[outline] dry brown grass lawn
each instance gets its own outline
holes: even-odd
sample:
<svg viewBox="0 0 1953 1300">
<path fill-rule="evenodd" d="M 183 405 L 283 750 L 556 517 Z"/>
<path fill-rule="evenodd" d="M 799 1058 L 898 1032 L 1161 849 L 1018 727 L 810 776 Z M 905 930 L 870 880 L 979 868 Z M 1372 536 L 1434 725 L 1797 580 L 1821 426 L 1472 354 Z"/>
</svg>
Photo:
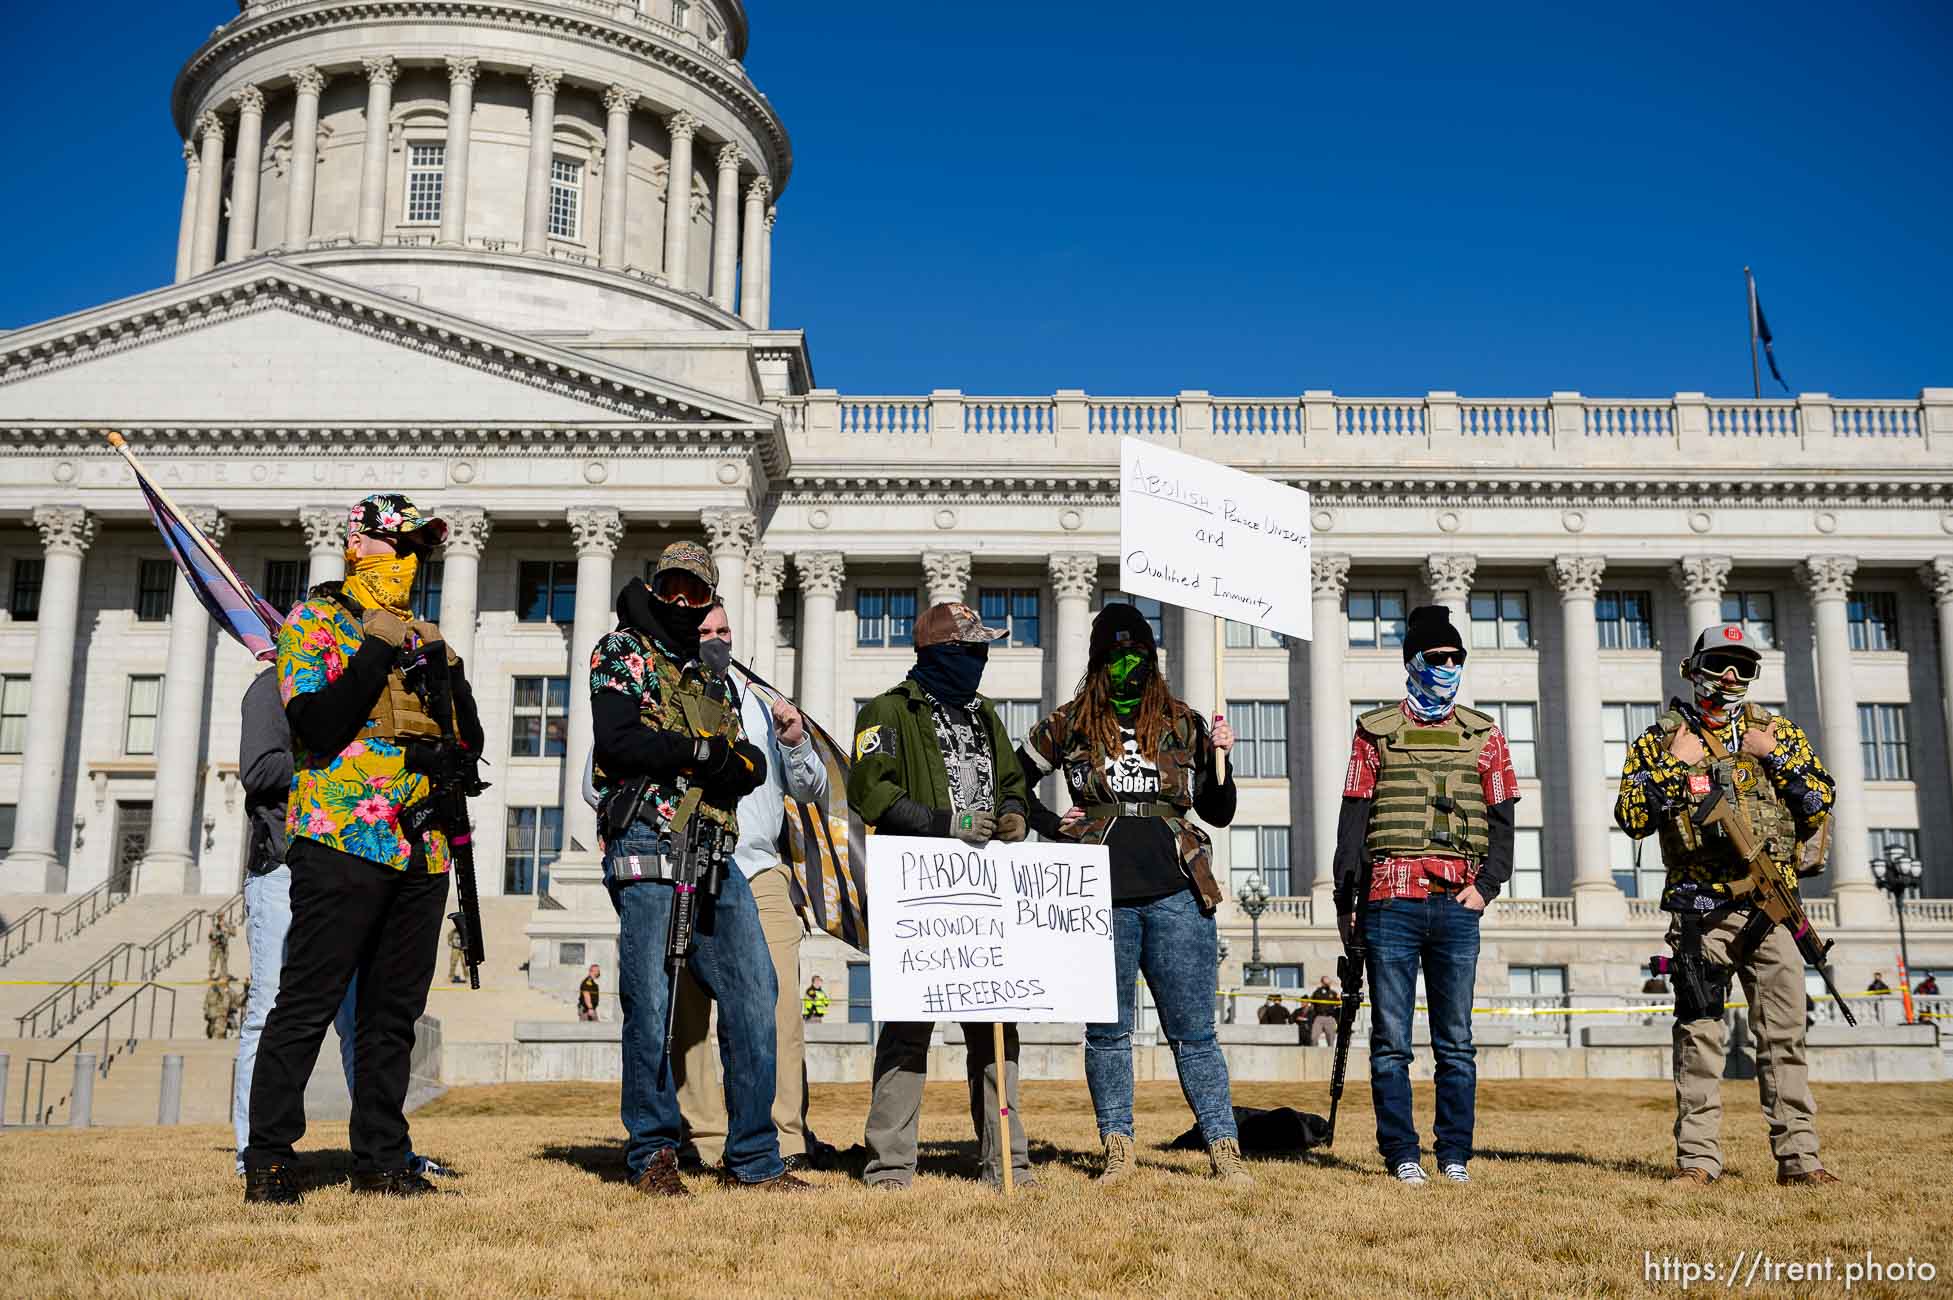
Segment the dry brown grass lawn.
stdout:
<svg viewBox="0 0 1953 1300">
<path fill-rule="evenodd" d="M 924 1114 L 925 1174 L 908 1194 L 872 1192 L 842 1174 L 815 1175 L 820 1192 L 795 1198 L 709 1188 L 683 1204 L 649 1202 L 624 1185 L 614 1087 L 567 1084 L 458 1089 L 414 1118 L 416 1145 L 467 1170 L 443 1197 L 408 1203 L 356 1199 L 343 1188 L 345 1126 L 321 1125 L 309 1136 L 314 1174 L 329 1183 L 296 1209 L 245 1208 L 225 1131 L 216 1127 L 9 1134 L 0 1140 L 0 1295 L 574 1296 L 1136 1296 L 1681 1295 L 1680 1285 L 1644 1282 L 1644 1252 L 1727 1265 L 1741 1249 L 1783 1260 L 1835 1259 L 1832 1284 L 1741 1287 L 1754 1295 L 1843 1295 L 1844 1261 L 1929 1259 L 1942 1273 L 1932 1284 L 1856 1287 L 1852 1295 L 1949 1295 L 1953 1250 L 1945 1204 L 1953 1085 L 1820 1086 L 1825 1155 L 1848 1185 L 1823 1191 L 1777 1188 L 1752 1084 L 1725 1085 L 1730 1176 L 1709 1191 L 1671 1190 L 1659 1181 L 1669 1160 L 1670 1092 L 1664 1083 L 1495 1081 L 1481 1088 L 1474 1185 L 1403 1189 L 1380 1175 L 1366 1088 L 1354 1086 L 1334 1157 L 1259 1164 L 1253 1193 L 1225 1195 L 1207 1179 L 1204 1157 L 1155 1150 L 1190 1121 L 1173 1084 L 1141 1084 L 1142 1175 L 1116 1190 L 1089 1184 L 1096 1134 L 1083 1085 L 1027 1084 L 1024 1110 L 1043 1187 L 1007 1202 L 971 1181 L 967 1110 L 959 1086 L 931 1086 Z M 818 1087 L 813 1121 L 831 1141 L 858 1139 L 866 1089 Z M 1324 1106 L 1323 1089 L 1251 1084 L 1236 1090 L 1241 1104 Z M 1428 1134 L 1431 1091 L 1418 1088 L 1418 1115 Z"/>
</svg>

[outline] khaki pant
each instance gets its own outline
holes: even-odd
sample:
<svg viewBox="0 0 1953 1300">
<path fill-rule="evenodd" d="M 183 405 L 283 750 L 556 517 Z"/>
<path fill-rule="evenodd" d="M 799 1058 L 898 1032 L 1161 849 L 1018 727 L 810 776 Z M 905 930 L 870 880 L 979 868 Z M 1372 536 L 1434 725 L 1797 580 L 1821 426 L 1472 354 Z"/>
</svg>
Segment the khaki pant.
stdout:
<svg viewBox="0 0 1953 1300">
<path fill-rule="evenodd" d="M 807 1091 L 800 1000 L 799 951 L 804 925 L 791 900 L 788 869 L 781 865 L 762 871 L 749 881 L 776 976 L 776 1087 L 772 1114 L 782 1157 L 806 1154 Z M 722 1158 L 728 1123 L 717 1052 L 710 1029 L 711 1001 L 687 970 L 681 974 L 672 1048 L 673 1069 L 679 1107 L 689 1138 L 706 1166 L 715 1166 Z"/>
<path fill-rule="evenodd" d="M 215 981 L 228 978 L 228 949 L 227 942 L 212 942 L 209 946 L 209 968 L 208 979 Z"/>
<path fill-rule="evenodd" d="M 1804 961 L 1786 927 L 1773 924 L 1753 954 L 1736 972 L 1748 1003 L 1762 1109 L 1768 1121 L 1771 1147 L 1781 1169 L 1803 1173 L 1819 1167 L 1814 1100 L 1809 1088 L 1806 1049 Z M 1719 1141 L 1722 1113 L 1720 1085 L 1725 1063 L 1726 1021 L 1720 1016 L 1673 1026 L 1674 1072 L 1677 1109 L 1675 1128 L 1677 1166 L 1719 1175 L 1724 1167 Z M 1711 964 L 1727 964 L 1730 948 L 1749 915 L 1739 908 L 1703 931 L 1704 958 Z M 1667 940 L 1672 949 L 1680 945 L 1679 921 L 1670 924 Z"/>
<path fill-rule="evenodd" d="M 887 1022 L 882 1026 L 875 1053 L 872 1099 L 863 1137 L 870 1156 L 862 1177 L 871 1184 L 888 1181 L 908 1186 L 916 1171 L 919 1122 L 933 1022 Z M 962 1025 L 966 1041 L 968 1087 L 973 1127 L 980 1140 L 979 1169 L 984 1178 L 1000 1179 L 997 1078 L 992 1025 L 988 1022 L 969 1022 Z M 1005 1024 L 1005 1091 L 1008 1098 L 1013 1177 L 1020 1181 L 1030 1177 L 1028 1150 L 1019 1109 L 1019 1050 L 1017 1025 Z"/>
<path fill-rule="evenodd" d="M 450 947 L 449 951 L 448 976 L 451 982 L 460 982 L 465 976 L 465 949 L 460 947 Z"/>
</svg>

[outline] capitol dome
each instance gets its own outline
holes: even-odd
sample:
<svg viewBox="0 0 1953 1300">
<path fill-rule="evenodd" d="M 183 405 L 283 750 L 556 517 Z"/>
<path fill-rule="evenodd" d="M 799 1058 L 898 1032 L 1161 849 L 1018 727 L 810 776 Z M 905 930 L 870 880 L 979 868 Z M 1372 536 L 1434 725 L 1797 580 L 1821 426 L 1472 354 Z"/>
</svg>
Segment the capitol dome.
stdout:
<svg viewBox="0 0 1953 1300">
<path fill-rule="evenodd" d="M 487 4 L 448 0 L 245 0 L 187 61 L 174 84 L 173 114 L 185 139 L 186 175 L 176 268 L 178 282 L 260 254 L 278 252 L 288 264 L 328 267 L 334 277 L 510 329 L 525 331 L 735 330 L 767 327 L 771 226 L 793 162 L 785 126 L 742 67 L 749 29 L 741 0 L 558 0 Z M 688 182 L 673 203 L 673 176 Z"/>
</svg>

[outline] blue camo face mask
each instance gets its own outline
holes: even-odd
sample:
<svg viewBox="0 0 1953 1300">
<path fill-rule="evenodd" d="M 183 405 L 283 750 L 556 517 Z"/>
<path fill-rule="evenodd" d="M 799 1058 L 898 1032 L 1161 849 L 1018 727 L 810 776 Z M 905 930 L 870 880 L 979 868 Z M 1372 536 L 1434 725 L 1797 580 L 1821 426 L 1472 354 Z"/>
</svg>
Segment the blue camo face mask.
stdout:
<svg viewBox="0 0 1953 1300">
<path fill-rule="evenodd" d="M 1463 665 L 1440 667 L 1428 665 L 1422 652 L 1409 661 L 1406 689 L 1412 712 L 1422 720 L 1433 721 L 1440 719 L 1451 711 L 1462 682 Z"/>
</svg>

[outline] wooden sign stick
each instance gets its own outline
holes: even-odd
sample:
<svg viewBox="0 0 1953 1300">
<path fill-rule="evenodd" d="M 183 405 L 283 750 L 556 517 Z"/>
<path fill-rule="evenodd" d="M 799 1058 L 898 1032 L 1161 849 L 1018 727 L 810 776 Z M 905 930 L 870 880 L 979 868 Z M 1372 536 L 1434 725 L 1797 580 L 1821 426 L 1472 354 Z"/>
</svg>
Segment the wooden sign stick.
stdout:
<svg viewBox="0 0 1953 1300">
<path fill-rule="evenodd" d="M 1216 614 L 1213 618 L 1214 695 L 1213 713 L 1217 717 L 1224 716 L 1225 710 L 1224 630 L 1227 619 Z M 1213 751 L 1214 777 L 1217 784 L 1225 780 L 1226 755 L 1217 747 Z"/>
<path fill-rule="evenodd" d="M 1008 1198 L 1014 1192 L 1014 1152 L 1010 1131 L 1010 1109 L 1007 1082 L 1007 1063 L 1005 1057 L 1005 1035 L 1003 1021 L 992 1021 L 993 1051 L 999 1100 L 999 1142 L 1002 1194 Z"/>
</svg>

